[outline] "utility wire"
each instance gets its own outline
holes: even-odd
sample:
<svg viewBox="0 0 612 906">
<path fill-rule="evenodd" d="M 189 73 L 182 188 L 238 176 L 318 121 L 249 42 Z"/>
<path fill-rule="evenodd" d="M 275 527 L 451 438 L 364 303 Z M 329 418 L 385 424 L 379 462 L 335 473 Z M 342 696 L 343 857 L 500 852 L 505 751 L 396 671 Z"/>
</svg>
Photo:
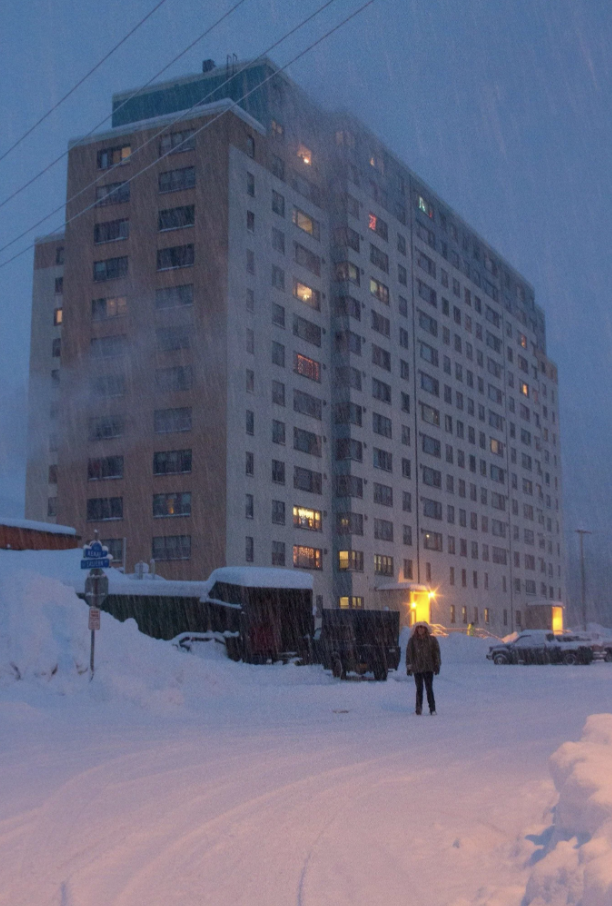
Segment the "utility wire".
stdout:
<svg viewBox="0 0 612 906">
<path fill-rule="evenodd" d="M 96 71 L 153 15 L 167 0 L 158 0 L 155 6 L 109 51 L 58 101 L 16 141 L 4 152 L 0 156 L 0 163 L 16 148 L 66 100 Z"/>
<path fill-rule="evenodd" d="M 207 36 L 239 7 L 246 1 L 239 0 L 231 8 L 202 33 L 183 50 L 139 88 L 131 94 L 115 109 L 98 123 L 76 143 L 76 147 L 83 143 L 96 131 L 126 106 L 136 96 L 149 86 L 196 45 Z M 67 149 L 25 183 L 0 202 L 0 209 L 40 178 L 68 155 L 69 151 Z"/>
<path fill-rule="evenodd" d="M 133 157 L 170 129 L 178 122 L 185 119 L 190 112 L 202 106 L 205 101 L 252 65 L 253 60 L 234 73 L 221 84 L 195 103 L 191 107 L 181 111 L 176 117 L 141 145 L 135 149 Z M 0 253 L 9 248 L 29 233 L 36 229 L 44 223 L 51 217 L 66 207 L 86 191 L 108 176 L 112 169 L 103 172 L 94 180 L 76 193 L 44 217 L 0 248 Z M 333 3 L 336 0 L 328 0 L 324 4 L 266 49 L 257 59 L 263 58 Z M 236 106 L 243 100 L 267 82 L 272 77 L 268 77 L 227 108 L 219 116 Z M 68 220 L 64 221 L 60 229 L 97 205 L 97 200 Z M 19 253 L 6 261 L 0 264 L 0 268 L 9 263 L 34 246 L 33 242 Z M 147 167 L 125 180 L 127 184 L 151 167 Z M 154 165 L 177 149 L 172 149 L 155 161 Z M 281 71 L 300 57 L 298 56 L 279 70 Z M 339 27 L 351 18 L 355 13 L 342 22 Z M 215 117 L 209 124 L 213 123 L 220 117 Z M 370 4 L 366 3 L 358 12 Z M 193 134 L 199 134 L 200 129 Z M 332 29 L 329 34 L 336 30 Z M 324 35 L 322 40 L 328 35 Z"/>
</svg>

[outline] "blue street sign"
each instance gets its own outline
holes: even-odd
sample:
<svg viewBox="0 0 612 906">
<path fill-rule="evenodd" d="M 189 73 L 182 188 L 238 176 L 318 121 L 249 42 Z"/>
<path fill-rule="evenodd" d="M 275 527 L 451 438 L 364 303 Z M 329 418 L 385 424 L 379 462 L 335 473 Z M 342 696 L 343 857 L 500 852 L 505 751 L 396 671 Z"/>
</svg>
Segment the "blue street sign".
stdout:
<svg viewBox="0 0 612 906">
<path fill-rule="evenodd" d="M 83 556 L 90 559 L 108 557 L 108 549 L 98 541 L 94 541 L 83 547 Z"/>
<path fill-rule="evenodd" d="M 81 568 L 85 569 L 106 568 L 110 567 L 110 562 L 113 558 L 109 556 L 108 548 L 101 544 L 99 540 L 95 540 L 89 544 L 83 547 L 83 558 L 81 561 Z"/>
<path fill-rule="evenodd" d="M 85 559 L 81 559 L 81 568 L 83 569 L 110 568 L 110 557 L 103 557 L 105 558 Z"/>
</svg>

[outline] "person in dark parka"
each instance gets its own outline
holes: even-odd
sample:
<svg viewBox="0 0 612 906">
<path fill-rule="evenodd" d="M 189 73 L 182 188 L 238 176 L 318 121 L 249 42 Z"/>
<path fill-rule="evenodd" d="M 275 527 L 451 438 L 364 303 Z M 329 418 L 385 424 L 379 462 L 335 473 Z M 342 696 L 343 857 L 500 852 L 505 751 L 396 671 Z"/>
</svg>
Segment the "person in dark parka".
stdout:
<svg viewBox="0 0 612 906">
<path fill-rule="evenodd" d="M 406 649 L 406 658 L 407 676 L 413 675 L 416 686 L 416 715 L 422 714 L 423 695 L 423 686 L 424 684 L 431 716 L 436 714 L 435 700 L 433 690 L 433 676 L 439 674 L 441 662 L 440 649 L 438 641 L 430 632 L 428 624 L 420 622 L 415 624 Z"/>
</svg>

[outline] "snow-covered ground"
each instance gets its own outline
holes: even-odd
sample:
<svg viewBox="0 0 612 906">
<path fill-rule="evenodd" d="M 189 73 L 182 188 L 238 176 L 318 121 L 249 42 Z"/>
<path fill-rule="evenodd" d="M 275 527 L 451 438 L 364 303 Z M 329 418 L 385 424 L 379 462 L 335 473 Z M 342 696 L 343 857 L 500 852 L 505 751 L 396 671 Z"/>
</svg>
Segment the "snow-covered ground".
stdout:
<svg viewBox="0 0 612 906">
<path fill-rule="evenodd" d="M 391 674 L 388 683 L 334 680 L 317 667 L 276 666 L 256 667 L 228 662 L 214 641 L 200 658 L 139 634 L 132 622 L 120 624 L 104 613 L 96 642 L 96 674 L 91 684 L 85 669 L 89 656 L 86 607 L 60 579 L 37 574 L 32 557 L 0 556 L 0 904 L 15 906 L 273 906 L 435 906 L 609 906 L 612 902 L 612 714 L 612 665 L 496 667 L 484 659 L 488 643 L 458 635 L 441 640 L 443 666 L 435 686 L 439 716 L 414 716 L 414 683 L 403 674 Z"/>
</svg>

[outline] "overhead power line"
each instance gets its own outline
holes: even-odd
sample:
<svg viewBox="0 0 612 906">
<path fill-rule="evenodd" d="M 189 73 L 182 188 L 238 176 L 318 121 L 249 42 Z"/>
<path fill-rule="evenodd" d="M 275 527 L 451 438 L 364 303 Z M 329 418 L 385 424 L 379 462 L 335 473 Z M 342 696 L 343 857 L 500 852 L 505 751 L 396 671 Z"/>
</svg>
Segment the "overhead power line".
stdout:
<svg viewBox="0 0 612 906">
<path fill-rule="evenodd" d="M 169 130 L 179 121 L 185 119 L 190 112 L 199 108 L 213 95 L 252 65 L 252 61 L 235 72 L 221 84 L 195 103 L 191 107 L 181 111 L 177 116 L 135 150 L 133 157 Z M 108 169 L 44 217 L 0 248 L 0 253 L 9 248 L 29 233 L 36 229 L 89 189 L 108 176 Z M 336 0 L 329 0 L 262 52 L 257 59 L 263 58 L 332 4 Z M 239 105 L 241 101 L 257 90 L 275 75 L 271 75 L 244 95 L 202 128 L 209 126 L 226 112 Z M 365 8 L 375 1 L 369 1 L 318 40 L 323 40 Z M 61 229 L 97 205 L 95 201 L 55 229 Z M 33 247 L 33 242 L 20 252 L 0 264 L 0 268 L 11 262 Z M 130 182 L 151 167 L 147 167 L 128 178 L 125 182 Z M 281 71 L 294 62 L 311 48 L 309 48 L 277 71 Z M 168 152 L 154 162 L 156 164 L 171 152 Z"/>
<path fill-rule="evenodd" d="M 59 100 L 6 150 L 0 156 L 0 163 L 15 149 L 67 99 L 95 72 L 151 17 L 167 0 L 158 0 L 154 7 L 109 51 Z"/>
<path fill-rule="evenodd" d="M 85 141 L 127 105 L 137 95 L 152 84 L 166 71 L 208 35 L 247 0 L 239 0 L 233 6 L 195 39 L 185 48 L 156 73 L 144 84 L 133 92 L 116 108 L 107 116 L 99 122 L 87 133 L 81 137 L 77 145 Z M 0 202 L 0 209 L 34 183 L 42 176 L 67 157 L 69 151 L 65 150 L 35 175 Z"/>
</svg>

